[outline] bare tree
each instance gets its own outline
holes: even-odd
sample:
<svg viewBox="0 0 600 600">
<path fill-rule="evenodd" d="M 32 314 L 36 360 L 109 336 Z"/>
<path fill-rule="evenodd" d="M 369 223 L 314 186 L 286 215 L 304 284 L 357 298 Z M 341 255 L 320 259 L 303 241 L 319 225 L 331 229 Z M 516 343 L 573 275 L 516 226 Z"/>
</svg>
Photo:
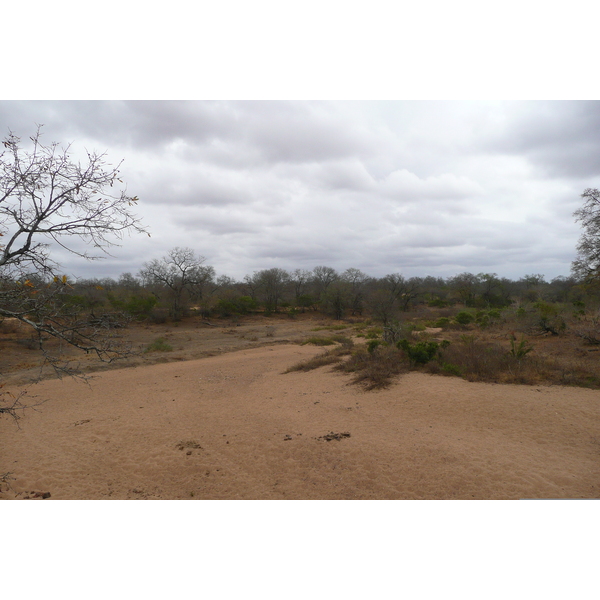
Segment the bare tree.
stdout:
<svg viewBox="0 0 600 600">
<path fill-rule="evenodd" d="M 573 213 L 577 222 L 581 223 L 583 231 L 577 246 L 577 258 L 572 264 L 572 270 L 575 275 L 580 278 L 591 282 L 600 280 L 600 190 L 597 189 L 587 188 L 581 196 L 585 201 L 583 206 Z"/>
<path fill-rule="evenodd" d="M 350 288 L 349 292 L 350 296 L 350 308 L 352 312 L 352 315 L 362 315 L 365 296 L 365 287 L 371 278 L 360 270 L 355 268 L 348 268 L 341 274 L 341 280 L 349 284 Z"/>
<path fill-rule="evenodd" d="M 318 266 L 313 269 L 311 281 L 316 298 L 320 300 L 322 295 L 326 292 L 328 287 L 335 281 L 338 279 L 338 275 L 335 269 L 325 266 Z"/>
<path fill-rule="evenodd" d="M 417 278 L 406 279 L 399 273 L 387 275 L 380 280 L 386 290 L 388 290 L 392 298 L 396 300 L 401 308 L 404 312 L 408 311 L 411 302 L 417 298 L 421 292 L 421 281 Z"/>
<path fill-rule="evenodd" d="M 0 156 L 0 277 L 0 319 L 15 319 L 27 325 L 37 336 L 37 342 L 45 357 L 59 372 L 74 373 L 67 366 L 61 366 L 57 358 L 45 351 L 44 340 L 49 337 L 56 338 L 86 352 L 94 352 L 103 360 L 111 360 L 122 355 L 122 351 L 103 335 L 104 329 L 96 327 L 64 300 L 70 286 L 67 277 L 59 272 L 60 266 L 50 257 L 51 243 L 56 244 L 74 254 L 89 260 L 101 258 L 127 231 L 145 232 L 132 210 L 139 199 L 119 189 L 119 164 L 115 167 L 107 163 L 105 155 L 88 152 L 85 162 L 75 162 L 70 155 L 70 146 L 63 148 L 56 143 L 44 144 L 41 139 L 41 126 L 29 140 L 27 150 L 22 146 L 20 138 L 11 132 L 3 141 Z M 0 402 L 0 412 L 15 415 L 15 403 Z"/>
<path fill-rule="evenodd" d="M 164 257 L 145 263 L 140 271 L 140 276 L 146 284 L 152 284 L 162 286 L 169 293 L 171 302 L 170 311 L 173 318 L 180 319 L 183 314 L 183 305 L 186 293 L 193 300 L 201 300 L 204 293 L 204 286 L 215 278 L 215 272 L 213 267 L 203 265 L 205 258 L 201 256 L 197 257 L 192 249 L 175 247 Z"/>
<path fill-rule="evenodd" d="M 299 302 L 299 298 L 305 294 L 309 284 L 311 276 L 311 272 L 307 270 L 303 269 L 295 269 L 290 275 L 290 280 L 293 285 L 296 304 L 300 303 Z"/>
<path fill-rule="evenodd" d="M 255 285 L 262 295 L 265 306 L 268 311 L 277 311 L 279 302 L 282 298 L 286 287 L 290 279 L 289 273 L 285 270 L 280 268 L 272 268 L 259 271 L 254 273 L 251 282 Z"/>
</svg>

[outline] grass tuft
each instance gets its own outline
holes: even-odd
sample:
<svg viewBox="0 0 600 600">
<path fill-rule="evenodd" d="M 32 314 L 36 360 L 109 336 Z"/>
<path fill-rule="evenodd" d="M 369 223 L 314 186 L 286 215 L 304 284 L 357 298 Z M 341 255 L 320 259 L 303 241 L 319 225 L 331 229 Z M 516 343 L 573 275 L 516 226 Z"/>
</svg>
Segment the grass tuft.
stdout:
<svg viewBox="0 0 600 600">
<path fill-rule="evenodd" d="M 158 338 L 148 345 L 144 352 L 146 353 L 155 352 L 169 352 L 173 351 L 173 347 L 167 343 L 165 339 L 161 337 L 162 338 Z"/>
</svg>

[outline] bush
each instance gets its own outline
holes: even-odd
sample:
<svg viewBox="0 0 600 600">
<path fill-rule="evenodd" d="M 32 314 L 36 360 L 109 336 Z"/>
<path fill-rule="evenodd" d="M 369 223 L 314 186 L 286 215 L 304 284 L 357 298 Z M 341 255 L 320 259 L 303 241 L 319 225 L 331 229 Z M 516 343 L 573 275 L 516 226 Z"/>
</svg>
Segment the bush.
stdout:
<svg viewBox="0 0 600 600">
<path fill-rule="evenodd" d="M 145 353 L 156 352 L 169 352 L 173 351 L 173 347 L 167 343 L 165 339 L 161 337 L 162 338 L 158 338 L 153 342 L 146 348 Z"/>
<path fill-rule="evenodd" d="M 383 343 L 379 340 L 370 340 L 367 344 L 367 350 L 369 353 L 373 353 L 377 347 L 381 345 Z"/>
<path fill-rule="evenodd" d="M 428 306 L 433 307 L 437 307 L 441 308 L 449 306 L 449 302 L 441 298 L 437 297 L 433 299 L 432 299 L 428 302 Z"/>
<path fill-rule="evenodd" d="M 335 336 L 328 337 L 312 336 L 303 341 L 301 345 L 312 344 L 319 346 L 328 346 L 337 343 L 345 346 L 352 345 L 352 340 L 344 336 L 338 335 L 333 335 Z"/>
<path fill-rule="evenodd" d="M 383 332 L 383 329 L 379 327 L 375 327 L 368 330 L 366 335 L 367 339 L 375 339 L 381 336 Z"/>
<path fill-rule="evenodd" d="M 224 298 L 219 300 L 213 310 L 221 317 L 229 317 L 233 315 L 245 315 L 257 309 L 258 303 L 249 296 L 241 296 L 234 298 Z"/>
<path fill-rule="evenodd" d="M 423 341 L 411 344 L 405 339 L 398 342 L 397 347 L 405 352 L 412 364 L 425 364 L 434 358 L 440 346 L 437 342 L 429 341 Z"/>
<path fill-rule="evenodd" d="M 471 323 L 474 321 L 474 317 L 471 313 L 464 311 L 460 311 L 455 317 L 456 322 L 462 325 L 466 325 Z"/>
<path fill-rule="evenodd" d="M 510 353 L 514 358 L 520 359 L 527 355 L 527 354 L 533 350 L 533 347 L 526 345 L 529 343 L 522 337 L 518 344 L 514 333 L 512 333 L 510 339 L 511 346 Z"/>
<path fill-rule="evenodd" d="M 379 389 L 387 387 L 391 384 L 393 377 L 410 370 L 409 364 L 404 358 L 403 353 L 393 346 L 378 345 L 371 353 L 363 346 L 353 353 L 347 361 L 341 362 L 334 367 L 335 370 L 354 374 L 352 382 L 356 384 L 363 384 L 367 390 Z"/>
<path fill-rule="evenodd" d="M 167 322 L 168 318 L 169 312 L 167 308 L 155 308 L 150 313 L 149 317 L 153 323 L 158 324 L 163 324 Z"/>
</svg>

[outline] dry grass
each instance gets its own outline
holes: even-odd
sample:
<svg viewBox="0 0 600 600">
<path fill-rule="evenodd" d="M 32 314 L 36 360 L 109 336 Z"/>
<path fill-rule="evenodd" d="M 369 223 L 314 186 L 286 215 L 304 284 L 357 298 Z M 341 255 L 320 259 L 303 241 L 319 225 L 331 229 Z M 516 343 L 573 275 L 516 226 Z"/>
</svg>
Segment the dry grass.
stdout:
<svg viewBox="0 0 600 600">
<path fill-rule="evenodd" d="M 352 351 L 353 343 L 351 339 L 336 335 L 338 346 L 328 351 L 289 367 L 284 373 L 288 373 L 298 371 L 309 371 L 328 365 L 337 363 L 341 361 L 343 357 L 349 355 Z"/>
<path fill-rule="evenodd" d="M 423 369 L 429 373 L 460 376 L 470 381 L 523 384 L 530 385 L 547 384 L 572 385 L 582 387 L 600 388 L 600 377 L 598 371 L 583 358 L 564 356 L 553 356 L 537 350 L 535 346 L 527 346 L 531 351 L 521 356 L 515 346 L 483 338 L 479 338 L 472 335 L 450 344 L 447 348 L 440 350 L 437 359 L 426 364 Z"/>
<path fill-rule="evenodd" d="M 574 338 L 563 338 L 561 344 L 557 344 L 554 336 L 530 340 L 509 335 L 505 337 L 475 330 L 471 334 L 454 332 L 450 343 L 439 346 L 432 359 L 424 365 L 411 359 L 405 350 L 384 343 L 360 346 L 352 351 L 352 346 L 341 346 L 292 367 L 288 371 L 306 371 L 328 365 L 335 365 L 334 370 L 352 374 L 352 383 L 363 385 L 366 390 L 382 389 L 389 386 L 398 375 L 414 370 L 440 375 L 461 377 L 469 381 L 534 385 L 546 384 L 565 385 L 600 389 L 599 353 L 577 350 Z M 350 356 L 344 361 L 343 356 Z"/>
<path fill-rule="evenodd" d="M 410 365 L 403 352 L 392 346 L 377 346 L 371 353 L 363 346 L 353 352 L 348 360 L 336 365 L 335 370 L 353 374 L 353 383 L 363 385 L 367 390 L 380 389 L 389 386 L 395 377 L 410 370 Z"/>
</svg>

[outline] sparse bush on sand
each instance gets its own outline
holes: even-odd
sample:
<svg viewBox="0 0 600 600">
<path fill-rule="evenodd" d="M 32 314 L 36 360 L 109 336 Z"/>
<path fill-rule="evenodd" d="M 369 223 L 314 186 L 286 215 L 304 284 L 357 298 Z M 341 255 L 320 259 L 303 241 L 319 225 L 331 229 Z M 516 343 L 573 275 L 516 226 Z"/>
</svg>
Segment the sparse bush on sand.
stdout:
<svg viewBox="0 0 600 600">
<path fill-rule="evenodd" d="M 352 353 L 349 359 L 336 365 L 335 370 L 353 374 L 352 383 L 361 384 L 368 390 L 380 389 L 389 386 L 395 376 L 410 371 L 410 366 L 400 350 L 392 346 L 379 345 L 369 352 L 364 345 Z"/>
<path fill-rule="evenodd" d="M 336 348 L 289 369 L 306 371 L 330 364 L 335 365 L 334 370 L 352 374 L 352 382 L 363 385 L 368 390 L 384 388 L 390 385 L 398 375 L 414 370 L 440 375 L 461 377 L 470 381 L 534 385 L 545 384 L 572 385 L 584 387 L 600 388 L 600 376 L 592 364 L 576 357 L 554 356 L 534 351 L 534 346 L 524 337 L 517 338 L 513 332 L 503 342 L 474 334 L 463 334 L 452 343 L 446 340 L 439 342 L 428 340 L 412 343 L 405 339 L 395 345 L 387 344 L 380 340 L 371 340 L 351 351 L 351 347 Z M 341 359 L 350 354 L 347 360 Z"/>
<path fill-rule="evenodd" d="M 161 337 L 156 339 L 155 341 L 148 345 L 144 352 L 146 353 L 155 352 L 169 352 L 173 351 L 173 347 L 167 343 L 165 339 Z"/>
<path fill-rule="evenodd" d="M 336 344 L 348 345 L 352 345 L 352 340 L 347 337 L 339 335 L 333 335 L 335 336 L 328 337 L 312 336 L 306 339 L 301 345 L 311 344 L 319 346 L 328 346 Z"/>
</svg>

